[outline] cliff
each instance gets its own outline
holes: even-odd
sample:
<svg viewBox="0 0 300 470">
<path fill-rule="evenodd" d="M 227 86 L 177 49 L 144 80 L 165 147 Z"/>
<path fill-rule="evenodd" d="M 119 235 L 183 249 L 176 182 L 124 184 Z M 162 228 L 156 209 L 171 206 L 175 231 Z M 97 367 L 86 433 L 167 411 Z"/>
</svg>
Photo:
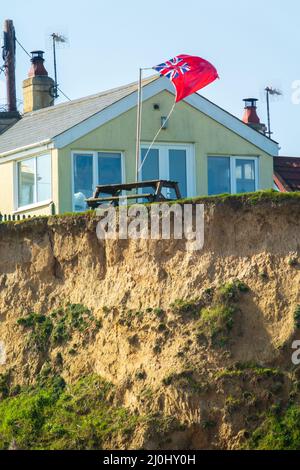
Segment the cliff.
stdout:
<svg viewBox="0 0 300 470">
<path fill-rule="evenodd" d="M 291 361 L 293 339 L 300 339 L 297 321 L 300 301 L 300 198 L 295 196 L 271 194 L 205 199 L 205 241 L 202 251 L 186 251 L 186 240 L 98 240 L 96 233 L 97 216 L 89 214 L 34 219 L 20 222 L 0 224 L 0 365 L 0 448 L 94 448 L 114 446 L 120 448 L 165 448 L 233 449 L 245 446 L 264 447 L 258 430 L 265 426 L 268 414 L 279 407 L 282 414 L 298 404 L 298 371 Z M 26 413 L 19 416 L 16 406 L 22 408 L 22 400 L 30 403 L 45 390 L 55 390 L 56 396 L 41 411 L 43 419 L 32 441 L 24 437 L 24 430 L 33 427 Z M 56 405 L 62 414 L 62 398 L 73 403 L 72 421 L 97 414 L 97 420 L 88 426 L 86 419 L 79 425 L 86 430 L 78 441 L 65 418 L 53 424 Z M 90 409 L 76 411 L 76 392 L 83 401 L 89 395 Z M 96 434 L 105 413 L 108 432 Z M 7 425 L 7 413 L 20 426 Z"/>
</svg>

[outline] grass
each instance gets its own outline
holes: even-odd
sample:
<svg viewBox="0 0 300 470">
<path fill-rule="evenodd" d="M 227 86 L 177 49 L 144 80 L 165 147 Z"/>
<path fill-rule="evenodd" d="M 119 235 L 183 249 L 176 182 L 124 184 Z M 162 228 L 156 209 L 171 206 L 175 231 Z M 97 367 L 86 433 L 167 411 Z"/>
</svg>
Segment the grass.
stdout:
<svg viewBox="0 0 300 470">
<path fill-rule="evenodd" d="M 197 324 L 198 336 L 204 335 L 207 338 L 211 339 L 214 344 L 225 345 L 228 340 L 228 334 L 233 326 L 234 316 L 235 312 L 235 308 L 231 306 L 221 305 L 214 306 L 202 309 L 200 315 L 200 319 Z"/>
<path fill-rule="evenodd" d="M 202 196 L 194 198 L 188 199 L 183 199 L 179 202 L 184 203 L 223 203 L 227 202 L 240 203 L 246 204 L 255 205 L 259 203 L 264 202 L 280 203 L 286 201 L 295 201 L 300 202 L 300 192 L 293 192 L 281 193 L 272 189 L 260 191 L 241 194 L 222 194 L 215 196 Z"/>
<path fill-rule="evenodd" d="M 0 398 L 3 399 L 8 397 L 10 393 L 11 372 L 9 371 L 1 374 L 0 375 Z"/>
<path fill-rule="evenodd" d="M 99 377 L 94 375 L 83 378 L 71 386 L 67 386 L 59 376 L 51 376 L 50 378 L 46 375 L 42 381 L 34 387 L 23 389 L 17 397 L 3 399 L 0 404 L 0 449 L 7 449 L 13 441 L 19 449 L 24 449 L 101 449 L 114 439 L 127 437 L 131 435 L 144 418 L 132 414 L 123 408 L 115 406 L 111 404 L 110 396 L 113 392 L 113 386 Z"/>
<path fill-rule="evenodd" d="M 200 310 L 200 318 L 197 323 L 197 336 L 200 342 L 204 336 L 212 345 L 216 346 L 223 347 L 227 344 L 229 338 L 229 334 L 233 327 L 234 323 L 234 318 L 237 311 L 236 303 L 239 299 L 241 294 L 248 292 L 249 290 L 248 286 L 237 278 L 236 280 L 222 285 L 213 292 L 210 292 L 210 304 Z"/>
<path fill-rule="evenodd" d="M 28 316 L 18 319 L 17 324 L 21 326 L 30 331 L 28 341 L 28 346 L 31 347 L 40 352 L 45 352 L 49 348 L 50 342 L 50 337 L 53 330 L 53 324 L 50 318 L 40 314 L 30 313 Z"/>
<path fill-rule="evenodd" d="M 255 363 L 248 362 L 244 363 L 237 363 L 234 368 L 219 370 L 215 375 L 216 378 L 232 378 L 236 377 L 245 376 L 246 373 L 250 373 L 259 376 L 270 377 L 274 377 L 283 378 L 283 373 L 278 368 L 274 368 L 262 366 Z"/>
<path fill-rule="evenodd" d="M 174 386 L 177 388 L 190 392 L 196 393 L 200 393 L 206 390 L 207 384 L 202 384 L 198 382 L 194 377 L 193 370 L 186 370 L 179 373 L 174 372 L 165 377 L 162 382 L 164 386 Z"/>
<path fill-rule="evenodd" d="M 91 332 L 94 333 L 101 327 L 101 321 L 97 320 L 89 309 L 81 304 L 73 304 L 69 303 L 64 308 L 60 308 L 54 311 L 49 316 L 33 313 L 18 319 L 17 324 L 28 331 L 28 346 L 39 352 L 47 352 L 51 346 L 62 345 L 68 342 L 72 337 L 75 331 L 79 331 L 84 335 Z"/>
<path fill-rule="evenodd" d="M 171 308 L 175 314 L 185 317 L 195 317 L 199 315 L 200 308 L 200 304 L 199 300 L 190 300 L 176 299 L 175 302 L 170 305 Z"/>
<path fill-rule="evenodd" d="M 255 205 L 260 203 L 269 202 L 276 204 L 279 204 L 286 201 L 293 201 L 300 202 L 300 192 L 293 192 L 281 193 L 272 189 L 268 190 L 260 191 L 250 193 L 236 194 L 223 194 L 215 196 L 202 196 L 194 198 L 181 199 L 180 201 L 174 201 L 170 204 L 179 203 L 183 204 L 188 203 L 199 203 L 220 204 L 227 203 L 250 205 Z M 84 212 L 66 212 L 62 214 L 58 214 L 49 216 L 36 216 L 31 218 L 18 221 L 10 221 L 0 222 L 0 225 L 23 225 L 42 220 L 56 219 L 59 220 L 69 218 L 92 218 L 96 217 L 96 212 L 92 210 L 88 210 Z M 150 206 L 151 204 L 147 203 L 143 205 Z"/>
<path fill-rule="evenodd" d="M 292 405 L 282 413 L 274 412 L 269 413 L 265 418 L 263 422 L 252 434 L 244 447 L 248 449 L 265 450 L 300 450 L 300 405 Z"/>
</svg>

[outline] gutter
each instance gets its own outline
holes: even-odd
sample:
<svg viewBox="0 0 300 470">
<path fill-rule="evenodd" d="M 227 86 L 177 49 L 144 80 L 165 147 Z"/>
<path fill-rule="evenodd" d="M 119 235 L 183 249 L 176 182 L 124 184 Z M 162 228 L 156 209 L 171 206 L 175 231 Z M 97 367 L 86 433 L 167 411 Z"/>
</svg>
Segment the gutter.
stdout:
<svg viewBox="0 0 300 470">
<path fill-rule="evenodd" d="M 23 156 L 31 150 L 37 148 L 37 152 L 39 151 L 38 148 L 43 148 L 43 150 L 49 150 L 53 148 L 54 148 L 54 144 L 52 140 L 53 139 L 48 139 L 32 144 L 14 149 L 10 151 L 0 154 L 0 164 L 10 161 L 14 160 Z"/>
</svg>

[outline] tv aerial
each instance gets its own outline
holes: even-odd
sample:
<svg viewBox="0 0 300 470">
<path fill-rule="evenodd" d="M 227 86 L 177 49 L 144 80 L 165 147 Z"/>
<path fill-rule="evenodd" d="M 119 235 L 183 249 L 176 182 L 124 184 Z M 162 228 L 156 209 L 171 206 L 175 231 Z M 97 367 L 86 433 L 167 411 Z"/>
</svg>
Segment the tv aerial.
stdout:
<svg viewBox="0 0 300 470">
<path fill-rule="evenodd" d="M 269 86 L 267 86 L 264 91 L 265 91 L 266 95 L 267 108 L 268 126 L 268 130 L 266 134 L 267 134 L 270 139 L 273 133 L 271 130 L 271 126 L 270 107 L 270 97 L 274 97 L 272 98 L 278 97 L 283 95 L 283 92 L 280 90 L 276 88 Z"/>
<path fill-rule="evenodd" d="M 59 96 L 58 92 L 59 88 L 58 80 L 57 65 L 57 49 L 61 49 L 69 46 L 69 40 L 67 36 L 59 32 L 53 32 L 48 35 L 48 40 L 50 40 L 50 44 L 49 44 L 52 49 L 53 54 L 53 58 L 54 80 L 54 85 L 51 91 L 51 94 L 54 99 L 58 98 Z"/>
</svg>

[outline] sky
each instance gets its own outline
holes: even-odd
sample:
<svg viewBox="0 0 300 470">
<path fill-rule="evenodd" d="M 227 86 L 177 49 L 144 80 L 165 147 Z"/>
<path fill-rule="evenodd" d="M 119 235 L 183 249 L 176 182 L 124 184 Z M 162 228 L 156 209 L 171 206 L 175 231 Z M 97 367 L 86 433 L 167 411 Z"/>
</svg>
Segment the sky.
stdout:
<svg viewBox="0 0 300 470">
<path fill-rule="evenodd" d="M 50 4 L 37 0 L 11 0 L 7 2 L 1 0 L 0 17 L 1 25 L 6 18 L 14 21 L 17 38 L 28 51 L 39 49 L 45 50 L 46 66 L 50 76 L 53 76 L 53 60 L 49 37 L 52 32 L 58 32 L 68 37 L 69 45 L 58 50 L 58 81 L 61 89 L 72 99 L 82 97 L 137 80 L 139 67 L 150 67 L 182 53 L 200 56 L 212 62 L 218 69 L 220 79 L 201 91 L 202 95 L 240 118 L 243 114 L 243 98 L 258 97 L 258 113 L 263 123 L 267 121 L 266 102 L 263 90 L 267 85 L 279 88 L 283 93 L 282 97 L 271 100 L 271 122 L 274 139 L 280 143 L 280 155 L 300 156 L 300 0 L 190 0 L 186 2 L 179 0 L 87 0 L 80 2 L 73 0 L 51 0 Z M 22 80 L 26 78 L 29 67 L 29 59 L 19 46 L 17 52 L 17 94 L 21 107 L 22 95 Z M 0 104 L 5 103 L 5 84 L 3 74 L 0 74 Z M 66 99 L 61 96 L 57 102 Z"/>
</svg>

